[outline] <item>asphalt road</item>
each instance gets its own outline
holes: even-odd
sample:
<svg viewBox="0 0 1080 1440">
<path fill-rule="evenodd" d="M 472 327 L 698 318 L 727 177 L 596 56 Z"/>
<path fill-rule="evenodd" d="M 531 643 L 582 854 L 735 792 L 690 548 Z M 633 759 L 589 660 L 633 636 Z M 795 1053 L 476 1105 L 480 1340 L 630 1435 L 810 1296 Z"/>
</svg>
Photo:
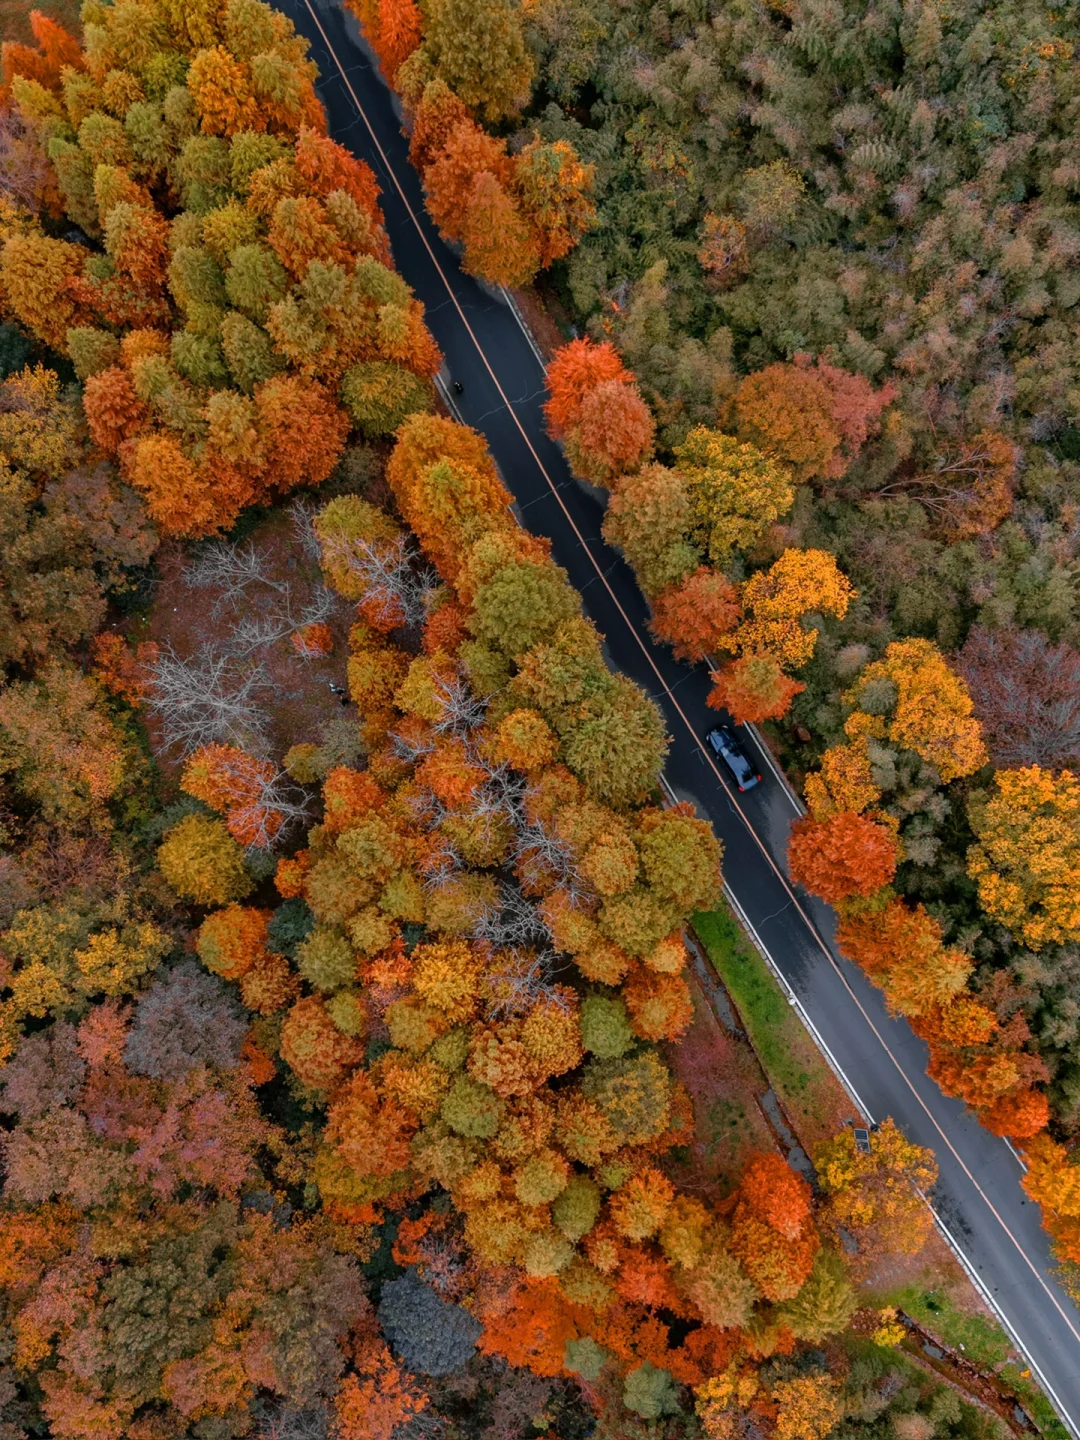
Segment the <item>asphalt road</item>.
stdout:
<svg viewBox="0 0 1080 1440">
<path fill-rule="evenodd" d="M 451 376 L 465 387 L 456 402 L 463 419 L 484 433 L 527 528 L 548 537 L 606 642 L 609 661 L 651 693 L 664 710 L 672 740 L 666 775 L 671 788 L 710 817 L 724 844 L 724 874 L 731 895 L 782 973 L 853 1089 L 867 1118 L 893 1117 L 913 1140 L 934 1149 L 941 1170 L 933 1206 L 1076 1438 L 1080 1440 L 1080 1314 L 1053 1279 L 1054 1264 L 1036 1207 L 1022 1196 L 1019 1162 L 1006 1144 L 983 1131 L 957 1102 L 945 1098 L 925 1075 L 926 1050 L 904 1022 L 888 1016 L 879 993 L 829 945 L 832 921 L 828 908 L 790 889 L 782 860 L 794 805 L 778 779 L 763 767 L 766 782 L 742 798 L 730 791 L 700 741 L 716 716 L 706 708 L 708 673 L 675 663 L 667 649 L 649 642 L 646 607 L 629 568 L 601 539 L 602 508 L 570 475 L 560 450 L 548 439 L 543 424 L 544 370 L 510 309 L 465 275 L 428 220 L 391 97 L 358 43 L 355 22 L 329 0 L 277 0 L 311 44 L 333 136 L 371 164 L 378 179 L 395 262 L 420 299 Z"/>
</svg>

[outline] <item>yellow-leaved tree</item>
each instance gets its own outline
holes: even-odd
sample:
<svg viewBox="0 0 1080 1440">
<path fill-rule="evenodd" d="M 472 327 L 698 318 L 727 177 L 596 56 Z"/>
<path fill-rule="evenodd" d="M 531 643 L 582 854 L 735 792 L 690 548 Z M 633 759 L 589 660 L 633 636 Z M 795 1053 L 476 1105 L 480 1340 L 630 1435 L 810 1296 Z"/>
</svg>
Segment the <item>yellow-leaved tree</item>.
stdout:
<svg viewBox="0 0 1080 1440">
<path fill-rule="evenodd" d="M 985 911 L 1009 930 L 1018 941 L 1034 950 L 1080 938 L 1080 780 L 1068 769 L 1059 774 L 1034 766 L 1022 769 L 998 771 L 990 798 L 972 802 L 971 821 L 979 842 L 968 851 L 968 872 L 978 885 L 980 903 Z"/>
</svg>

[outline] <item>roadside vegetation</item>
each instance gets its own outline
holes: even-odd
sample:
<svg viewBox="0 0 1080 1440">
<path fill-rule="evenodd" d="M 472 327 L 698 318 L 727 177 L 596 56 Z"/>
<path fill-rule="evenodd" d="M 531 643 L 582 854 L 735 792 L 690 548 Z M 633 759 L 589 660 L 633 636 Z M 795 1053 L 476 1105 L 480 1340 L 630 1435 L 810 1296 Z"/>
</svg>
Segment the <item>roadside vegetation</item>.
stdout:
<svg viewBox="0 0 1080 1440">
<path fill-rule="evenodd" d="M 388 1440 L 577 1437 L 1000 1440 L 1002 1421 L 905 1357 L 893 1312 L 859 1295 L 865 1257 L 920 1254 L 930 1233 L 911 1186 L 933 1183 L 933 1158 L 886 1125 L 870 1158 L 835 1124 L 806 1051 L 776 1081 L 811 1136 L 818 1188 L 787 1162 L 766 1124 L 715 1154 L 712 1174 L 684 1180 L 701 1118 L 680 1073 L 695 1012 L 683 927 L 719 903 L 721 846 L 689 806 L 663 807 L 656 784 L 667 746 L 660 712 L 640 689 L 607 669 L 599 637 L 544 543 L 518 527 L 482 436 L 435 413 L 431 381 L 441 362 L 418 303 L 391 264 L 373 173 L 327 135 L 306 45 L 281 13 L 256 0 L 84 0 L 80 35 L 33 11 L 4 45 L 0 117 L 0 500 L 5 538 L 0 605 L 0 1108 L 4 1130 L 0 1236 L 0 1370 L 4 1439 Z M 446 4 L 421 37 L 408 6 L 377 15 L 384 63 L 426 113 L 414 130 L 445 220 L 477 267 L 493 239 L 526 277 L 567 255 L 594 223 L 592 172 L 562 140 L 505 147 L 488 132 L 525 104 L 535 69 L 515 11 Z M 777 1057 L 767 991 L 721 915 L 714 931 L 766 1056 Z M 575 411 L 582 457 L 593 432 Z"/>
<path fill-rule="evenodd" d="M 1080 490 L 1074 354 L 1076 13 L 1022 0 L 995 6 L 787 1 L 751 10 L 737 0 L 695 7 L 583 0 L 420 9 L 410 0 L 354 0 L 364 31 L 404 101 L 432 215 L 472 271 L 493 283 L 522 284 L 536 275 L 576 335 L 550 361 L 548 423 L 578 477 L 609 492 L 604 533 L 631 563 L 651 607 L 653 633 L 687 661 L 711 666 L 715 707 L 764 725 L 810 808 L 792 838 L 791 875 L 840 910 L 839 942 L 929 1045 L 933 1079 L 1029 1154 L 1029 1185 L 1066 1264 L 1080 1263 L 1073 1171 L 1080 1113 L 1080 1032 L 1073 1006 L 1080 913 L 1075 904 L 1080 849 L 1076 513 Z M 541 168 L 557 243 L 545 244 L 536 203 Z M 493 60 L 475 38 L 498 32 L 505 42 Z"/>
</svg>

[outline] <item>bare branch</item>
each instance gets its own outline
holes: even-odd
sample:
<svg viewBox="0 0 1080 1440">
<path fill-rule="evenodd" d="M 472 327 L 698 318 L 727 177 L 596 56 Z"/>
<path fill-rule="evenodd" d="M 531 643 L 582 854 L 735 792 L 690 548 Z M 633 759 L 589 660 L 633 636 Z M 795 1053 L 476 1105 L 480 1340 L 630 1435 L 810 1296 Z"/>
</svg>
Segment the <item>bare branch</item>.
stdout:
<svg viewBox="0 0 1080 1440">
<path fill-rule="evenodd" d="M 256 1432 L 257 1440 L 329 1440 L 332 1433 L 332 1417 L 325 1408 L 318 1406 L 307 1409 L 298 1409 L 283 1404 L 273 1408 L 267 1407 Z"/>
<path fill-rule="evenodd" d="M 360 581 L 365 591 L 363 602 L 380 624 L 417 628 L 427 617 L 431 595 L 439 582 L 430 567 L 418 564 L 419 553 L 411 541 L 404 537 L 377 543 L 365 539 L 334 536 L 328 542 L 326 548 L 327 559 L 348 571 Z"/>
<path fill-rule="evenodd" d="M 186 755 L 205 744 L 228 743 L 257 754 L 266 751 L 268 718 L 260 703 L 265 693 L 274 687 L 264 665 L 240 665 L 234 657 L 209 646 L 190 659 L 182 659 L 170 645 L 160 653 L 151 673 L 148 704 L 161 722 L 166 747 Z"/>
<path fill-rule="evenodd" d="M 541 953 L 510 951 L 505 954 L 505 965 L 487 974 L 485 984 L 487 993 L 485 1009 L 488 1018 L 496 1020 L 526 1014 L 540 999 L 552 999 L 564 1007 L 567 1003 L 550 976 L 556 956 L 550 950 Z"/>
<path fill-rule="evenodd" d="M 14 204 L 21 204 L 35 213 L 41 208 L 43 194 L 52 171 L 48 159 L 36 137 L 24 124 L 14 108 L 2 108 L 0 112 L 0 194 Z"/>
<path fill-rule="evenodd" d="M 314 527 L 315 518 L 319 511 L 319 505 L 307 500 L 297 498 L 290 507 L 290 517 L 294 534 L 299 547 L 307 559 L 320 566 L 322 558 L 322 545 Z"/>
<path fill-rule="evenodd" d="M 441 718 L 435 725 L 435 730 L 441 733 L 463 734 L 475 729 L 484 722 L 488 702 L 474 694 L 465 680 L 459 674 L 448 678 L 440 675 L 436 679 L 437 699 L 443 710 Z"/>
<path fill-rule="evenodd" d="M 184 582 L 192 589 L 219 588 L 222 593 L 215 602 L 215 612 L 227 604 L 234 606 L 247 596 L 252 587 L 260 585 L 279 593 L 288 587 L 284 583 L 269 580 L 266 573 L 270 562 L 266 551 L 257 548 L 249 541 L 242 545 L 224 541 L 212 541 L 200 547 L 184 574 Z"/>
<path fill-rule="evenodd" d="M 218 764 L 217 775 L 232 824 L 238 834 L 249 836 L 248 849 L 270 850 L 298 825 L 307 820 L 311 798 L 308 792 L 294 782 L 285 771 L 269 767 L 269 774 L 259 774 L 243 755 L 234 765 L 227 760 Z"/>
</svg>

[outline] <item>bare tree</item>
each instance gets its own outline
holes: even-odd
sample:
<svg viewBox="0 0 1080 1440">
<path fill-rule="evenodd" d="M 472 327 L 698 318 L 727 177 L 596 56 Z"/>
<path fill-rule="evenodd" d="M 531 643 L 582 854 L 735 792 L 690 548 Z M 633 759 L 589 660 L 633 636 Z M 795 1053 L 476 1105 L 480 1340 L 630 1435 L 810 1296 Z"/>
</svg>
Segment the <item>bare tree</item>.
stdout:
<svg viewBox="0 0 1080 1440">
<path fill-rule="evenodd" d="M 239 656 L 246 656 L 266 648 L 312 625 L 325 623 L 331 619 L 338 608 L 338 598 L 329 590 L 321 585 L 316 587 L 310 600 L 302 608 L 294 609 L 291 589 L 287 586 L 279 588 L 280 600 L 261 613 L 241 617 L 233 626 L 227 642 L 229 649 Z"/>
<path fill-rule="evenodd" d="M 270 646 L 311 625 L 328 622 L 343 605 L 338 596 L 319 581 L 312 585 L 310 597 L 301 605 L 290 581 L 271 579 L 269 553 L 248 542 L 241 544 L 215 540 L 202 546 L 185 573 L 185 581 L 191 588 L 218 590 L 211 612 L 218 619 L 226 609 L 237 611 L 246 604 L 251 612 L 234 620 L 225 643 L 226 651 L 243 658 Z M 318 538 L 314 535 L 312 511 L 299 503 L 292 507 L 293 526 L 301 549 L 311 559 L 313 546 L 318 557 Z"/>
<path fill-rule="evenodd" d="M 390 626 L 419 627 L 427 617 L 431 597 L 438 584 L 434 570 L 420 562 L 419 552 L 411 540 L 401 537 L 388 541 L 373 542 L 361 537 L 335 536 L 326 543 L 325 552 L 328 560 L 357 578 L 364 589 L 364 604 L 378 622 Z"/>
<path fill-rule="evenodd" d="M 264 664 L 239 664 L 236 657 L 209 645 L 189 660 L 182 657 L 169 645 L 159 655 L 150 674 L 148 705 L 161 721 L 166 747 L 186 755 L 206 744 L 227 743 L 257 754 L 266 753 L 268 720 L 261 699 L 274 687 Z"/>
<path fill-rule="evenodd" d="M 16 110 L 12 108 L 0 108 L 0 194 L 10 201 L 35 212 L 40 209 L 42 196 L 51 174 L 51 167 L 47 157 L 34 135 L 26 128 Z"/>
<path fill-rule="evenodd" d="M 184 580 L 190 589 L 217 589 L 221 592 L 214 603 L 214 612 L 219 614 L 226 605 L 234 606 L 248 597 L 250 591 L 257 586 L 280 592 L 285 586 L 268 578 L 269 558 L 266 551 L 258 548 L 250 541 L 243 544 L 214 540 L 201 545 L 184 573 Z"/>
<path fill-rule="evenodd" d="M 523 894 L 518 886 L 504 883 L 501 890 L 500 906 L 479 919 L 473 929 L 473 937 L 487 942 L 494 948 L 525 949 L 545 945 L 549 939 L 548 930 L 535 903 Z"/>
<path fill-rule="evenodd" d="M 319 1406 L 302 1409 L 294 1408 L 286 1404 L 267 1404 L 258 1419 L 257 1440 L 329 1440 L 333 1432 L 333 1418 L 326 1408 Z"/>
<path fill-rule="evenodd" d="M 442 709 L 442 714 L 434 727 L 437 732 L 464 735 L 479 727 L 486 717 L 487 700 L 474 694 L 467 682 L 461 675 L 455 674 L 449 677 L 438 675 L 435 680 L 436 698 Z"/>
<path fill-rule="evenodd" d="M 390 745 L 395 756 L 409 764 L 413 764 L 427 754 L 431 753 L 435 747 L 433 741 L 407 736 L 403 736 L 396 732 L 390 734 Z"/>
<path fill-rule="evenodd" d="M 315 528 L 315 519 L 319 512 L 319 506 L 313 501 L 297 498 L 290 507 L 290 517 L 294 534 L 300 549 L 308 560 L 321 567 L 322 557 L 322 544 Z"/>
</svg>

